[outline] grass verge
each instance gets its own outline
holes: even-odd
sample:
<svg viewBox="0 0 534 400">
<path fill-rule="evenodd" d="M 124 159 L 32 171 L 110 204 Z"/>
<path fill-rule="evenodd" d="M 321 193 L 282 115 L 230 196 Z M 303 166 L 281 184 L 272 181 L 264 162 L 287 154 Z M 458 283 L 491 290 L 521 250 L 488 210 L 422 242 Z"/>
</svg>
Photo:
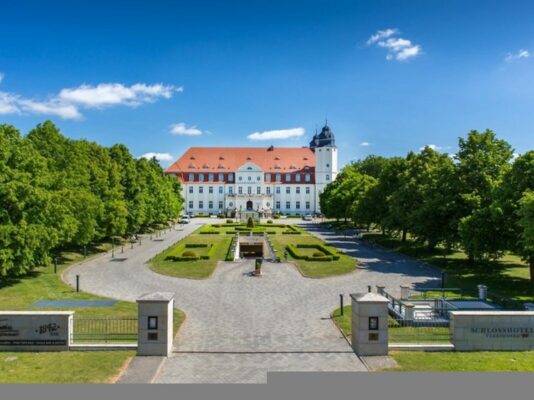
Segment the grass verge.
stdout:
<svg viewBox="0 0 534 400">
<path fill-rule="evenodd" d="M 224 260 L 227 254 L 232 238 L 230 235 L 203 235 L 194 233 L 155 257 L 150 262 L 150 268 L 155 272 L 166 275 L 176 277 L 194 279 L 205 279 L 211 276 L 217 265 L 218 261 Z M 186 244 L 213 244 L 215 247 L 211 257 L 207 260 L 183 261 L 173 261 L 166 259 L 168 255 L 174 254 L 176 248 L 183 246 Z"/>
<path fill-rule="evenodd" d="M 392 371 L 421 372 L 534 372 L 534 351 L 518 352 L 399 352 L 395 351 L 390 353 L 399 365 L 398 368 L 390 369 Z"/>
<path fill-rule="evenodd" d="M 128 360 L 135 355 L 135 351 L 98 351 L 94 352 L 43 352 L 35 353 L 15 352 L 0 352 L 0 384 L 45 383 L 49 384 L 78 383 L 112 383 Z"/>
</svg>

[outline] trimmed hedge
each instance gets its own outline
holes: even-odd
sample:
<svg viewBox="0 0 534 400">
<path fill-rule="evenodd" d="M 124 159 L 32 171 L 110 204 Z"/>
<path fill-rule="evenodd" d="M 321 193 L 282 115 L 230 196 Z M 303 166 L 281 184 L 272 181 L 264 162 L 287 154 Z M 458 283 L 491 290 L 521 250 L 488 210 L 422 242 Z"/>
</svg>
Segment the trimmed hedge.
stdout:
<svg viewBox="0 0 534 400">
<path fill-rule="evenodd" d="M 310 261 L 336 261 L 340 259 L 340 255 L 333 252 L 328 249 L 324 246 L 319 244 L 300 244 L 296 245 L 290 244 L 286 246 L 288 252 L 293 258 L 301 260 Z M 318 257 L 302 255 L 302 254 L 298 252 L 298 248 L 316 248 L 326 255 Z"/>
<path fill-rule="evenodd" d="M 182 255 L 169 255 L 165 257 L 166 260 L 178 262 L 183 261 L 189 261 L 208 260 L 213 254 L 215 250 L 215 246 L 212 244 L 204 244 L 188 243 L 190 244 L 185 244 L 183 249 L 178 250 L 176 251 L 180 252 L 183 250 Z M 198 255 L 194 256 L 185 253 L 193 253 L 195 252 L 185 250 L 191 248 L 205 248 L 209 247 L 207 255 Z"/>
</svg>

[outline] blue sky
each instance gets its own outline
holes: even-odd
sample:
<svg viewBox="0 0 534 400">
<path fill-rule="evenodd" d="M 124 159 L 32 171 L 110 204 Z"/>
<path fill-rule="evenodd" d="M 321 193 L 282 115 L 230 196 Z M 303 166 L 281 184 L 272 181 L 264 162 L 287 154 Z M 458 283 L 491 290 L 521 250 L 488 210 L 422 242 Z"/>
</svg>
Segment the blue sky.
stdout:
<svg viewBox="0 0 534 400">
<path fill-rule="evenodd" d="M 105 145 L 124 142 L 136 157 L 151 152 L 165 154 L 164 159 L 176 158 L 190 146 L 236 145 L 245 146 L 305 146 L 326 117 L 336 137 L 342 163 L 371 154 L 402 155 L 429 143 L 446 152 L 455 152 L 458 137 L 473 129 L 491 128 L 521 153 L 534 148 L 534 2 L 506 1 L 178 1 L 115 2 L 110 0 L 85 2 L 26 2 L 3 3 L 0 50 L 0 122 L 13 124 L 24 132 L 46 119 L 52 119 L 69 137 L 90 139 Z M 257 132 L 252 138 L 282 137 L 263 141 L 247 138 Z"/>
</svg>

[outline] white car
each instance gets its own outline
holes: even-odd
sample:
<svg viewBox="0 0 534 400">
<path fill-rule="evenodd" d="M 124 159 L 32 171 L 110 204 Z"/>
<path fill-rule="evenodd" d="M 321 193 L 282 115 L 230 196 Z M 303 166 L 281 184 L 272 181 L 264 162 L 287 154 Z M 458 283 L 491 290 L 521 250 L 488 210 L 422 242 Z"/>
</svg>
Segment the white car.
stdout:
<svg viewBox="0 0 534 400">
<path fill-rule="evenodd" d="M 313 218 L 311 214 L 307 214 L 305 215 L 301 218 L 305 221 L 312 221 L 313 219 Z"/>
<path fill-rule="evenodd" d="M 190 217 L 186 215 L 187 216 L 182 216 L 180 220 L 179 221 L 180 224 L 186 224 L 190 223 Z"/>
</svg>

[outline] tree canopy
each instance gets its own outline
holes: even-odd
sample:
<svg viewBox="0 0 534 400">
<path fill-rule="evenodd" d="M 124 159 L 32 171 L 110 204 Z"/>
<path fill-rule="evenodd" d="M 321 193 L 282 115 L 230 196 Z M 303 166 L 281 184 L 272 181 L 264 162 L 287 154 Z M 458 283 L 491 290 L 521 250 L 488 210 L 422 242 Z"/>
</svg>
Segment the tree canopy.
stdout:
<svg viewBox="0 0 534 400">
<path fill-rule="evenodd" d="M 459 138 L 459 151 L 453 156 L 441 153 L 427 147 L 416 153 L 411 152 L 405 157 L 388 158 L 373 156 L 348 164 L 320 195 L 321 211 L 329 218 L 350 219 L 356 224 L 368 226 L 373 225 L 385 232 L 399 232 L 405 241 L 408 235 L 432 248 L 440 244 L 449 247 L 462 247 L 471 260 L 485 260 L 496 259 L 506 251 L 512 251 L 523 256 L 531 264 L 531 278 L 534 282 L 533 218 L 534 176 L 534 151 L 529 151 L 513 160 L 513 150 L 510 144 L 499 138 L 490 130 L 480 132 L 473 130 L 464 138 Z"/>
<path fill-rule="evenodd" d="M 157 160 L 135 159 L 124 145 L 114 145 L 110 149 L 85 140 L 73 140 L 64 136 L 52 122 L 47 121 L 38 125 L 24 137 L 14 126 L 0 125 L 0 276 L 25 274 L 36 266 L 49 264 L 53 251 L 70 246 L 79 246 L 116 236 L 122 236 L 143 231 L 152 225 L 164 223 L 180 214 L 183 201 L 180 191 L 180 182 L 174 177 L 165 175 Z"/>
</svg>

